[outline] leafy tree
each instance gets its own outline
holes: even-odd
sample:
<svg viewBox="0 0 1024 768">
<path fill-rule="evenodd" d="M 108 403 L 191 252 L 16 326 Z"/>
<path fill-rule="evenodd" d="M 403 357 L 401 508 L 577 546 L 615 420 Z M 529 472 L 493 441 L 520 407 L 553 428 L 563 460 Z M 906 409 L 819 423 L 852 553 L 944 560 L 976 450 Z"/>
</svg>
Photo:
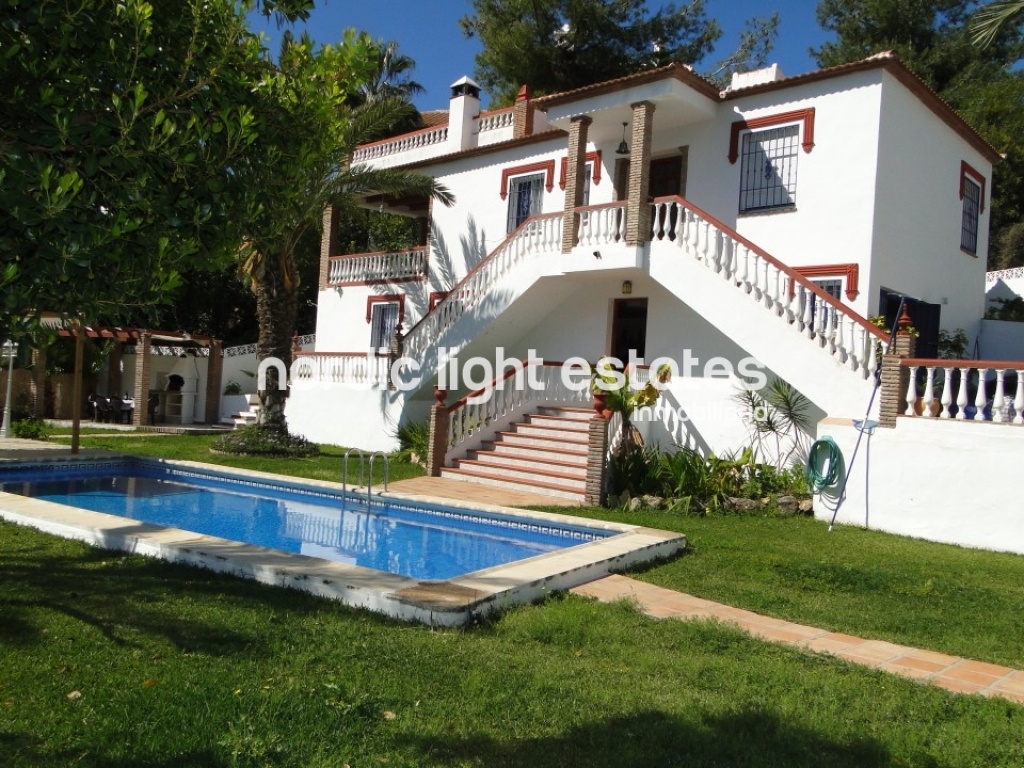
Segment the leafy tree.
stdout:
<svg viewBox="0 0 1024 768">
<path fill-rule="evenodd" d="M 491 95 L 493 104 L 511 104 L 523 84 L 529 84 L 534 93 L 540 95 L 572 89 L 674 62 L 695 63 L 706 57 L 722 34 L 718 23 L 706 17 L 704 0 L 692 0 L 679 7 L 669 3 L 652 14 L 644 0 L 472 0 L 474 13 L 459 20 L 466 37 L 479 37 L 484 47 L 476 59 L 476 76 Z M 718 74 L 737 66 L 761 53 L 756 44 L 749 44 L 744 54 L 724 63 Z M 762 24 L 763 31 L 757 38 L 773 37 L 776 21 Z"/>
<path fill-rule="evenodd" d="M 812 52 L 820 66 L 834 66 L 891 49 L 1006 157 L 996 168 L 992 197 L 992 226 L 994 247 L 990 249 L 990 265 L 1009 257 L 999 254 L 1002 229 L 1024 220 L 1024 76 L 1014 67 L 1024 53 L 1020 28 L 1004 26 L 985 49 L 972 42 L 972 20 L 977 4 L 971 0 L 821 0 L 817 9 L 819 23 L 838 37 Z"/>
<path fill-rule="evenodd" d="M 308 36 L 285 35 L 275 72 L 263 80 L 255 91 L 254 112 L 257 116 L 258 136 L 252 141 L 246 165 L 235 168 L 240 181 L 251 191 L 251 209 L 245 220 L 245 249 L 244 272 L 255 293 L 259 326 L 258 358 L 276 357 L 290 367 L 292 338 L 296 329 L 299 278 L 295 254 L 303 237 L 318 230 L 326 205 L 349 203 L 354 196 L 369 192 L 398 195 L 412 194 L 433 195 L 446 204 L 452 199 L 428 177 L 402 170 L 378 170 L 348 163 L 354 148 L 409 114 L 413 107 L 405 100 L 386 95 L 353 107 L 352 96 L 375 70 L 376 52 L 366 37 L 347 31 L 343 43 L 315 48 Z M 284 412 L 285 392 L 278 389 L 276 372 L 268 372 L 266 392 L 261 393 L 261 425 L 285 432 L 287 428 Z"/>
<path fill-rule="evenodd" d="M 998 0 L 982 8 L 976 15 L 972 27 L 972 40 L 977 44 L 983 46 L 991 45 L 1002 32 L 1005 25 L 1019 23 L 1024 15 L 1024 3 L 1020 0 Z"/>
<path fill-rule="evenodd" d="M 180 282 L 180 270 L 197 264 L 221 262 L 237 249 L 236 181 L 231 172 L 253 139 L 253 115 L 243 102 L 258 77 L 260 42 L 245 26 L 244 11 L 256 5 L 250 0 L 128 0 L 85 4 L 68 0 L 38 2 L 0 1 L 0 284 L 0 331 L 7 332 L 24 317 L 50 310 L 96 322 L 118 322 L 159 302 Z M 313 4 L 308 0 L 263 0 L 257 9 L 292 19 L 305 17 Z"/>
</svg>

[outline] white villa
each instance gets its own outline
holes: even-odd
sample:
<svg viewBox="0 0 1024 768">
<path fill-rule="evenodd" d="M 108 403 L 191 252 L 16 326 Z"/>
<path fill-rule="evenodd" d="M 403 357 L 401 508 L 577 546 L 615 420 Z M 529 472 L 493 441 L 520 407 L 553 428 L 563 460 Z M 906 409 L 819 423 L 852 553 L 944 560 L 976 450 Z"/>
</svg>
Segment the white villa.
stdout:
<svg viewBox="0 0 1024 768">
<path fill-rule="evenodd" d="M 443 473 L 584 498 L 591 394 L 565 385 L 558 364 L 574 357 L 593 362 L 604 355 L 673 359 L 679 366 L 656 410 L 640 427 L 649 441 L 719 453 L 747 445 L 750 433 L 734 397 L 752 364 L 796 387 L 813 405 L 819 434 L 832 434 L 847 452 L 852 420 L 864 418 L 887 335 L 865 319 L 876 314 L 893 318 L 901 295 L 907 296 L 920 358 L 936 359 L 939 329 L 963 329 L 976 340 L 984 312 L 991 181 L 998 153 L 892 54 L 789 78 L 774 67 L 736 76 L 725 91 L 679 64 L 535 100 L 525 86 L 513 108 L 482 112 L 478 85 L 466 77 L 453 84 L 446 123 L 360 147 L 352 162 L 415 169 L 436 179 L 456 196 L 451 208 L 427 199 L 367 198 L 366 207 L 419 218 L 423 245 L 404 253 L 338 254 L 336 221 L 325 212 L 315 350 L 299 354 L 291 373 L 290 426 L 311 439 L 374 450 L 395 448 L 397 423 L 429 415 L 440 383 L 450 414 Z M 991 424 L 965 424 L 967 390 L 957 393 L 935 360 L 926 377 L 944 411 L 927 426 L 993 429 Z M 462 404 L 463 395 L 514 372 L 512 362 L 534 356 L 530 369 L 543 388 L 504 387 L 484 402 Z M 841 519 L 867 517 L 868 493 L 853 473 Z M 1008 422 L 1019 421 L 1024 387 L 1005 397 L 999 372 L 999 407 Z M 918 395 L 907 391 L 899 413 Z"/>
</svg>

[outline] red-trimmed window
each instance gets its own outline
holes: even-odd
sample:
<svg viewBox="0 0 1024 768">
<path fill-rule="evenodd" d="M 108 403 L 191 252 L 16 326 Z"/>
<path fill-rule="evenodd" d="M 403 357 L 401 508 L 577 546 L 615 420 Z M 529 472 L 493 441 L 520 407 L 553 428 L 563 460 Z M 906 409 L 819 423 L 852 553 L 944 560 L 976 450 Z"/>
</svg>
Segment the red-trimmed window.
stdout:
<svg viewBox="0 0 1024 768">
<path fill-rule="evenodd" d="M 387 294 L 367 297 L 366 312 L 366 319 L 370 326 L 370 348 L 378 351 L 390 349 L 392 338 L 404 320 L 405 294 Z"/>
<path fill-rule="evenodd" d="M 794 271 L 810 279 L 835 298 L 842 300 L 842 292 L 851 302 L 859 296 L 859 266 L 855 263 L 844 263 L 842 264 L 819 265 L 803 267 L 794 267 Z M 793 286 L 791 285 L 790 289 L 792 294 Z"/>
<path fill-rule="evenodd" d="M 734 122 L 731 127 L 729 159 L 732 164 L 740 160 L 740 179 L 739 212 L 747 212 L 792 208 L 796 205 L 797 165 L 800 148 L 809 153 L 814 145 L 814 108 Z"/>
<path fill-rule="evenodd" d="M 961 249 L 972 255 L 976 255 L 977 251 L 980 215 L 984 211 L 986 180 L 983 175 L 967 163 L 962 160 L 960 176 L 959 196 L 962 201 L 961 242 Z"/>
<path fill-rule="evenodd" d="M 590 152 L 586 153 L 585 159 L 586 163 L 585 182 L 585 188 L 588 194 L 591 182 L 595 185 L 599 185 L 602 177 L 601 173 L 602 169 L 601 160 L 602 154 L 600 150 Z M 568 168 L 568 157 L 562 157 L 560 165 L 559 184 L 559 188 L 564 190 L 567 182 Z"/>
<path fill-rule="evenodd" d="M 542 209 L 543 191 L 551 192 L 554 184 L 554 159 L 535 163 L 503 169 L 501 199 L 508 199 L 507 232 L 511 233 L 530 217 L 539 214 Z"/>
</svg>

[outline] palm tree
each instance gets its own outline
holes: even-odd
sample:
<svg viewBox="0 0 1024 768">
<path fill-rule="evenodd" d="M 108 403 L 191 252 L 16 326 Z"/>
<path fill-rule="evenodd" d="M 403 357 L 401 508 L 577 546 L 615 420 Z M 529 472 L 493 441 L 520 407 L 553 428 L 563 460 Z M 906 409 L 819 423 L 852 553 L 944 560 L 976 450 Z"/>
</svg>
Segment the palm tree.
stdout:
<svg viewBox="0 0 1024 768">
<path fill-rule="evenodd" d="M 454 198 L 431 178 L 412 172 L 348 164 L 355 148 L 414 111 L 403 97 L 384 96 L 352 106 L 350 98 L 373 70 L 375 50 L 349 32 L 343 44 L 314 52 L 312 42 L 305 34 L 299 41 L 286 34 L 276 72 L 256 87 L 258 139 L 253 143 L 250 163 L 238 173 L 249 190 L 251 207 L 246 226 L 247 234 L 242 270 L 255 293 L 259 326 L 257 358 L 277 357 L 288 369 L 292 361 L 292 341 L 296 328 L 298 276 L 295 250 L 304 233 L 321 225 L 323 212 L 328 205 L 344 205 L 369 192 L 395 196 L 414 195 L 431 196 L 449 206 Z M 260 425 L 286 432 L 285 406 L 286 390 L 279 389 L 276 371 L 268 371 L 266 390 L 260 393 Z"/>
<path fill-rule="evenodd" d="M 985 47 L 993 43 L 1002 30 L 1005 24 L 1011 23 L 1019 18 L 1024 10 L 1024 0 L 998 0 L 978 11 L 971 24 L 972 32 L 972 41 L 977 45 Z"/>
</svg>

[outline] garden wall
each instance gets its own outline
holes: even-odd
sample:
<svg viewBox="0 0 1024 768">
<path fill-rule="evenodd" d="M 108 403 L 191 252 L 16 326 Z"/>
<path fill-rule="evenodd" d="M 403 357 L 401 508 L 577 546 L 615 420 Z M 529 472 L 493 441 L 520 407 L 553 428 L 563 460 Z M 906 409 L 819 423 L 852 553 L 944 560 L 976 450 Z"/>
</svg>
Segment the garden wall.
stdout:
<svg viewBox="0 0 1024 768">
<path fill-rule="evenodd" d="M 1024 554 L 1024 507 L 1019 486 L 1024 443 L 1024 427 L 1018 425 L 900 417 L 895 429 L 877 429 L 871 437 L 865 434 L 846 486 L 846 498 L 839 508 L 838 522 L 951 544 Z M 825 419 L 818 424 L 817 436 L 831 436 L 840 448 L 846 465 L 851 462 L 858 433 L 849 420 Z M 814 497 L 815 518 L 832 519 L 837 487 Z"/>
</svg>

